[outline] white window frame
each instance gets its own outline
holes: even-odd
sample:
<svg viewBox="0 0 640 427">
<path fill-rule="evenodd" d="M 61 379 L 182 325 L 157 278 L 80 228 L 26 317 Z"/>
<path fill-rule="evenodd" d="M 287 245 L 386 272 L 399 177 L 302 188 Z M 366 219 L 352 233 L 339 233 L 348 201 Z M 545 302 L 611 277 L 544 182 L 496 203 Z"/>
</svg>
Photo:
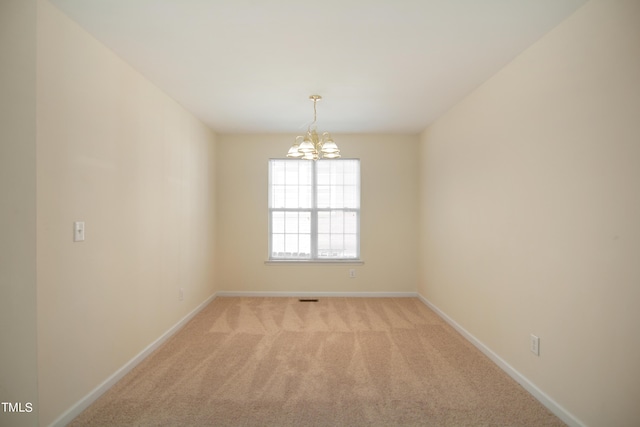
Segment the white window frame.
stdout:
<svg viewBox="0 0 640 427">
<path fill-rule="evenodd" d="M 285 262 L 318 263 L 329 262 L 361 262 L 360 244 L 361 196 L 361 172 L 359 159 L 321 159 L 316 161 L 295 159 L 269 159 L 268 176 L 268 262 Z M 336 207 L 332 208 L 318 207 L 318 197 L 317 166 L 319 162 L 342 162 L 345 161 L 356 162 L 357 166 L 356 183 L 357 198 L 355 207 Z M 309 208 L 298 207 L 294 208 L 288 207 L 273 207 L 274 197 L 273 193 L 274 185 L 272 181 L 272 166 L 274 162 L 308 162 L 311 166 L 311 204 Z M 273 226 L 274 212 L 299 212 L 310 213 L 310 252 L 309 257 L 289 256 L 274 256 L 273 245 Z M 342 212 L 355 214 L 355 256 L 339 256 L 323 255 L 318 253 L 318 218 L 320 212 Z M 354 233 L 341 233 L 345 235 Z"/>
</svg>

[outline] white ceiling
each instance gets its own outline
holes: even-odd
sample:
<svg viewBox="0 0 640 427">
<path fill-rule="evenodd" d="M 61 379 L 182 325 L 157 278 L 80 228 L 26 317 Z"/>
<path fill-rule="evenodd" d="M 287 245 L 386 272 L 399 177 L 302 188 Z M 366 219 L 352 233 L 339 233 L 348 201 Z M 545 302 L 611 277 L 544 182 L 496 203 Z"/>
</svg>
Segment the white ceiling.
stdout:
<svg viewBox="0 0 640 427">
<path fill-rule="evenodd" d="M 305 129 L 314 116 L 308 96 L 317 93 L 325 98 L 318 105 L 318 128 L 324 131 L 362 133 L 417 133 L 581 6 L 586 0 L 184 0 L 50 0 L 57 6 L 159 87 L 219 133 L 284 132 L 295 133 Z"/>
</svg>

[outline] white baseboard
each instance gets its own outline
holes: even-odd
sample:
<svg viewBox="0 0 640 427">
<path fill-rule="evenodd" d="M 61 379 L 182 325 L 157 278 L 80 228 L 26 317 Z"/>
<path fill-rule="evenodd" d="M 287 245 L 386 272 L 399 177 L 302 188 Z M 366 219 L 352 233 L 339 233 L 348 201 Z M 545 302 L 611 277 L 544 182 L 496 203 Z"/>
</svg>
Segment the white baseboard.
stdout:
<svg viewBox="0 0 640 427">
<path fill-rule="evenodd" d="M 433 304 L 420 294 L 416 294 L 418 298 L 463 336 L 466 339 L 488 357 L 499 367 L 524 388 L 535 398 L 565 423 L 571 427 L 585 427 L 587 426 L 551 398 L 534 384 L 506 362 L 484 344 L 457 323 Z"/>
<path fill-rule="evenodd" d="M 306 297 L 304 298 L 317 297 L 385 297 L 389 298 L 394 297 L 416 297 L 419 295 L 415 292 L 291 292 L 269 291 L 260 291 L 256 292 L 248 291 L 220 291 L 216 293 L 216 297 Z"/>
<path fill-rule="evenodd" d="M 213 300 L 217 297 L 215 293 L 209 297 L 153 342 L 88 394 L 71 407 L 53 422 L 49 427 L 61 427 L 65 426 L 81 413 L 110 388 L 174 334 L 180 330 L 190 320 Z"/>
</svg>

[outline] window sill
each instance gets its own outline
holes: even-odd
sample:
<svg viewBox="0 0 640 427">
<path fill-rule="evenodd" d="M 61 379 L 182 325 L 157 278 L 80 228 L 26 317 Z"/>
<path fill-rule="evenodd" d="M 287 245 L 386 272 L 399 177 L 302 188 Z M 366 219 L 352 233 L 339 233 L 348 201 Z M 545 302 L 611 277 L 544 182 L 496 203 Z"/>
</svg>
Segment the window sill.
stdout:
<svg viewBox="0 0 640 427">
<path fill-rule="evenodd" d="M 364 261 L 359 259 L 349 260 L 343 260 L 335 259 L 333 260 L 268 260 L 263 263 L 266 265 L 283 265 L 287 264 L 292 265 L 321 265 L 325 264 L 334 265 L 364 265 Z"/>
</svg>

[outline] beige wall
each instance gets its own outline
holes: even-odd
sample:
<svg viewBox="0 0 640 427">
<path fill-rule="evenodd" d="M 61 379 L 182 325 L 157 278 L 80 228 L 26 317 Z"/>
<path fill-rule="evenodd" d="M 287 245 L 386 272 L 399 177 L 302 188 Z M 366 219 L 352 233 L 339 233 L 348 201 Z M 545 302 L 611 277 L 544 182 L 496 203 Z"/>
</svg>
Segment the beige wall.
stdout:
<svg viewBox="0 0 640 427">
<path fill-rule="evenodd" d="M 417 255 L 418 237 L 416 231 L 417 215 L 418 137 L 402 135 L 333 135 L 345 157 L 361 158 L 361 256 L 365 265 L 265 265 L 268 255 L 267 175 L 269 158 L 283 158 L 294 139 L 292 135 L 220 135 L 218 139 L 217 188 L 217 204 L 218 236 L 216 241 L 217 253 L 217 286 L 219 291 L 243 291 L 258 292 L 273 291 L 296 292 L 415 292 L 417 280 Z M 356 278 L 350 279 L 348 273 L 351 268 L 356 268 Z"/>
<path fill-rule="evenodd" d="M 442 117 L 421 136 L 421 271 L 419 292 L 577 418 L 589 426 L 633 426 L 640 420 L 640 332 L 640 309 L 640 173 L 640 1 L 591 1 Z M 540 357 L 529 352 L 529 333 L 540 336 Z"/>
<path fill-rule="evenodd" d="M 354 292 L 413 292 L 418 291 L 586 425 L 632 425 L 640 416 L 637 401 L 640 395 L 639 334 L 640 266 L 640 164 L 640 56 L 640 2 L 593 0 L 440 119 L 421 135 L 335 135 L 344 155 L 362 160 L 362 265 L 267 265 L 267 159 L 282 157 L 292 141 L 291 135 L 216 135 L 44 0 L 0 3 L 1 107 L 0 184 L 2 191 L 0 257 L 0 340 L 12 346 L 0 346 L 0 398 L 33 403 L 37 413 L 9 420 L 14 425 L 50 424 L 215 291 Z M 86 221 L 87 241 L 72 243 L 72 222 Z M 541 357 L 528 352 L 529 333 L 541 336 Z M 177 300 L 180 286 L 185 289 L 185 301 Z M 348 269 L 356 268 L 357 278 L 349 279 Z"/>
<path fill-rule="evenodd" d="M 46 1 L 38 4 L 37 136 L 37 230 L 39 407 L 41 425 L 48 425 L 214 293 L 213 250 L 215 217 L 214 202 L 214 136 L 205 126 Z M 72 242 L 73 221 L 86 221 L 86 242 Z M 184 301 L 178 301 L 181 286 L 184 290 Z"/>
<path fill-rule="evenodd" d="M 32 426 L 37 424 L 37 368 L 36 345 L 37 341 L 36 316 L 36 131 L 36 0 L 2 0 L 0 4 L 0 122 L 0 361 L 0 402 L 20 403 L 24 409 L 29 402 L 35 410 L 30 413 L 7 414 L 0 407 L 0 425 Z"/>
</svg>

